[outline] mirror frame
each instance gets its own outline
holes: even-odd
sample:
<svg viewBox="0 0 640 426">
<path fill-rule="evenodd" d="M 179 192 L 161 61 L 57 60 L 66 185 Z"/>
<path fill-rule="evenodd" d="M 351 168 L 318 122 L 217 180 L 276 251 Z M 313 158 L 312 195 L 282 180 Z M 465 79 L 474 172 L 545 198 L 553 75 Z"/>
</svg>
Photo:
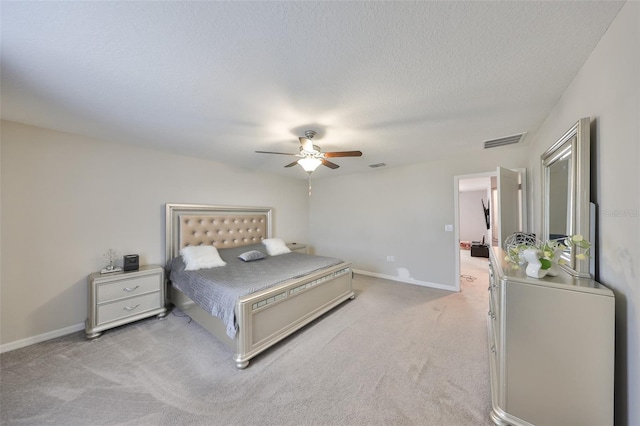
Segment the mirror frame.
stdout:
<svg viewBox="0 0 640 426">
<path fill-rule="evenodd" d="M 566 153 L 570 151 L 571 161 L 569 173 L 569 208 L 567 220 L 570 225 L 568 230 L 570 235 L 580 234 L 587 240 L 591 242 L 590 228 L 590 117 L 581 119 L 548 149 L 541 156 L 542 198 L 542 240 L 546 241 L 549 236 L 549 180 L 550 166 L 561 159 L 566 158 Z M 576 252 L 570 248 L 563 253 L 562 257 L 566 263 L 562 268 L 572 275 L 580 277 L 590 277 L 589 262 L 576 259 Z"/>
</svg>

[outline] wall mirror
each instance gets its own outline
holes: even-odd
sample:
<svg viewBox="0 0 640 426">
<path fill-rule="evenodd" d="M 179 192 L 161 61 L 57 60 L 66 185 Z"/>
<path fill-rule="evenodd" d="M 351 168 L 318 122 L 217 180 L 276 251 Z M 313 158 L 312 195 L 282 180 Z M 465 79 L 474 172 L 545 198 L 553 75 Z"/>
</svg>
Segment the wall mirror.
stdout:
<svg viewBox="0 0 640 426">
<path fill-rule="evenodd" d="M 582 118 L 546 151 L 541 155 L 542 173 L 542 240 L 555 240 L 564 241 L 566 236 L 579 234 L 591 242 L 590 223 L 590 118 Z M 577 249 L 568 248 L 561 254 L 566 264 L 562 267 L 573 276 L 590 277 L 588 261 L 576 259 Z"/>
</svg>

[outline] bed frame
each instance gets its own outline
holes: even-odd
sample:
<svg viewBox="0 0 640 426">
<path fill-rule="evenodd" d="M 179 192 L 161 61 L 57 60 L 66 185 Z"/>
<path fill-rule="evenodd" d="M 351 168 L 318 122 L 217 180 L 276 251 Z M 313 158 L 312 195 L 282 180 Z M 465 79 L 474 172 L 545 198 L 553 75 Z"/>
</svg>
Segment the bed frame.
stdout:
<svg viewBox="0 0 640 426">
<path fill-rule="evenodd" d="M 227 345 L 235 352 L 233 359 L 240 370 L 248 366 L 250 359 L 346 300 L 356 297 L 352 289 L 351 263 L 342 263 L 240 298 L 235 306 L 238 331 L 234 340 L 227 336 L 224 323 L 204 310 L 167 281 L 167 292 L 170 302 Z M 180 248 L 190 245 L 211 244 L 218 248 L 228 248 L 254 244 L 271 237 L 271 208 L 241 207 L 228 207 L 181 204 L 166 204 L 166 263 L 178 255 Z"/>
</svg>

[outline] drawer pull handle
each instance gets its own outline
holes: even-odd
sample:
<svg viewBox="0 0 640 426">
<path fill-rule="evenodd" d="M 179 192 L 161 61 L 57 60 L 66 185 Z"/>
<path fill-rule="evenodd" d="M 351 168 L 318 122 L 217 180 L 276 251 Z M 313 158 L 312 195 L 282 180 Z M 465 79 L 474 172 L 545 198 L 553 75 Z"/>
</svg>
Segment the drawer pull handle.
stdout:
<svg viewBox="0 0 640 426">
<path fill-rule="evenodd" d="M 139 306 L 141 305 L 139 304 L 136 305 L 131 307 L 123 307 L 123 309 L 127 311 L 132 311 L 134 310 Z"/>
<path fill-rule="evenodd" d="M 132 287 L 127 287 L 123 288 L 123 291 L 127 292 L 131 292 L 137 290 L 135 289 L 139 288 L 139 285 L 134 286 L 136 287 L 130 288 Z"/>
</svg>

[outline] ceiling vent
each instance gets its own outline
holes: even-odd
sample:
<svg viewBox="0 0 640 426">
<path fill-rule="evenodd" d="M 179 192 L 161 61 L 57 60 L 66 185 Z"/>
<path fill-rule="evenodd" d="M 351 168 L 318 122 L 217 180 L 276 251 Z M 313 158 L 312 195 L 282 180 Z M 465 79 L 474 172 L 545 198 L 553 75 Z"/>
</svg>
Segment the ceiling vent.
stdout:
<svg viewBox="0 0 640 426">
<path fill-rule="evenodd" d="M 484 148 L 487 149 L 492 148 L 518 143 L 523 139 L 526 134 L 526 131 L 525 133 L 509 136 L 491 140 L 484 141 Z"/>
<path fill-rule="evenodd" d="M 372 164 L 368 166 L 372 168 L 377 168 L 386 166 L 386 164 L 384 163 L 375 163 L 377 164 Z"/>
</svg>

